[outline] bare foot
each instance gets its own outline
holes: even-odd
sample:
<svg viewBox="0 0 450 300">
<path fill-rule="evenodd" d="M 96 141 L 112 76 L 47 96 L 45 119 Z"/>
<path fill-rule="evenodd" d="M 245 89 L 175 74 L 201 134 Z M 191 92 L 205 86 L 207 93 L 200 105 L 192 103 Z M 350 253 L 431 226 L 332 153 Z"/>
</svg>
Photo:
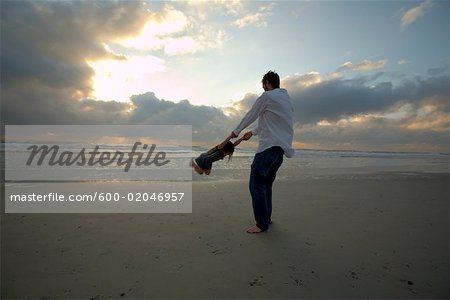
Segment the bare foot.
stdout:
<svg viewBox="0 0 450 300">
<path fill-rule="evenodd" d="M 256 225 L 254 226 L 253 226 L 247 229 L 246 232 L 249 233 L 260 233 L 264 231 L 262 230 L 258 227 Z"/>
<path fill-rule="evenodd" d="M 208 175 L 210 174 L 211 170 L 205 170 L 205 174 Z"/>
<path fill-rule="evenodd" d="M 203 169 L 199 167 L 195 160 L 196 159 L 192 159 L 190 163 L 190 164 L 198 174 L 203 174 Z"/>
</svg>

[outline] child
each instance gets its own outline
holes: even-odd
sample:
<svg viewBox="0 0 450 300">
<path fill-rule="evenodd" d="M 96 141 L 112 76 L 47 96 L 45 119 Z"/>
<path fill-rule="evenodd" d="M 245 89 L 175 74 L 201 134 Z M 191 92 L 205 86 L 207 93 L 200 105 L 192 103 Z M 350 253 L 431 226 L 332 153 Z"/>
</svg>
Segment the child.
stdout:
<svg viewBox="0 0 450 300">
<path fill-rule="evenodd" d="M 226 156 L 230 156 L 229 159 L 231 159 L 231 157 L 234 152 L 235 147 L 244 139 L 242 138 L 233 143 L 228 140 L 216 146 L 205 153 L 203 153 L 197 158 L 191 160 L 191 165 L 198 174 L 204 174 L 209 175 L 212 167 L 213 162 L 221 160 Z"/>
</svg>

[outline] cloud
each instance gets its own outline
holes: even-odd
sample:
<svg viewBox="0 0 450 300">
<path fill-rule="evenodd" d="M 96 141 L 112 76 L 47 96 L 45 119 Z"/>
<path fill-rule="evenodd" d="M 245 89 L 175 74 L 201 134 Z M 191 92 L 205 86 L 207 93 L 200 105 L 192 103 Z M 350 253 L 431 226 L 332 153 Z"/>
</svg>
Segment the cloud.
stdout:
<svg viewBox="0 0 450 300">
<path fill-rule="evenodd" d="M 263 6 L 262 6 L 254 13 L 249 13 L 241 17 L 233 22 L 232 24 L 238 27 L 238 28 L 242 28 L 251 25 L 257 27 L 266 27 L 267 25 L 267 21 L 266 23 L 267 16 L 271 14 L 271 11 L 275 5 L 275 3 L 270 3 L 270 4 Z"/>
<path fill-rule="evenodd" d="M 450 96 L 449 76 L 422 78 L 411 78 L 396 86 L 388 82 L 380 83 L 374 86 L 366 77 L 352 79 L 330 78 L 314 73 L 292 75 L 282 79 L 282 87 L 287 88 L 295 107 L 295 140 L 297 146 L 314 145 L 324 148 L 339 149 L 422 151 L 450 151 Z M 88 99 L 80 101 L 58 101 L 53 99 L 46 102 L 46 109 L 37 106 L 31 101 L 25 106 L 19 106 L 13 115 L 7 112 L 6 124 L 191 124 L 193 128 L 193 140 L 195 144 L 210 145 L 225 137 L 239 122 L 243 116 L 251 107 L 259 95 L 250 93 L 245 95 L 243 99 L 224 109 L 211 106 L 198 106 L 184 100 L 177 103 L 157 98 L 153 92 L 132 96 L 130 103 L 121 103 L 113 101 L 97 101 Z M 322 78 L 313 84 L 307 84 L 312 78 Z"/>
<path fill-rule="evenodd" d="M 400 103 L 410 103 L 415 105 L 431 97 L 435 97 L 440 96 L 434 101 L 439 101 L 439 107 L 444 110 L 448 111 L 450 104 L 449 98 L 450 92 L 449 76 L 422 78 L 418 77 L 406 80 L 396 87 L 390 82 L 381 82 L 373 84 L 370 77 L 360 77 L 352 79 L 339 78 L 326 80 L 306 88 L 305 87 L 302 76 L 297 76 L 298 81 L 291 77 L 286 81 L 282 81 L 283 85 L 287 88 L 293 100 L 296 113 L 296 120 L 303 124 L 315 124 L 320 121 L 325 120 L 336 122 L 341 119 L 358 115 L 375 113 L 386 110 Z"/>
<path fill-rule="evenodd" d="M 184 36 L 178 37 L 172 37 L 185 31 L 191 24 L 188 18 L 184 13 L 169 6 L 165 6 L 161 12 L 154 12 L 150 13 L 149 17 L 139 34 L 135 34 L 117 39 L 117 43 L 124 46 L 135 48 L 141 50 L 153 50 L 164 49 L 171 54 L 174 54 L 173 46 L 176 42 L 182 44 L 188 37 Z M 179 53 L 183 53 L 183 51 L 179 51 Z M 191 45 L 192 48 L 195 45 Z M 190 37 L 191 40 L 194 40 Z"/>
<path fill-rule="evenodd" d="M 31 1 L 2 1 L 1 20 L 1 52 L 2 98 L 4 105 L 9 109 L 32 105 L 40 110 L 54 110 L 59 105 L 65 106 L 70 100 L 89 97 L 92 92 L 92 84 L 91 79 L 94 75 L 93 69 L 87 64 L 87 60 L 95 61 L 105 59 L 123 61 L 124 57 L 113 53 L 106 48 L 105 44 L 119 36 L 126 36 L 138 30 L 148 15 L 138 2 L 53 2 Z M 58 101 L 53 108 L 46 107 L 50 101 Z"/>
<path fill-rule="evenodd" d="M 131 91 L 135 93 L 143 93 L 147 91 L 145 88 L 145 82 L 151 74 L 164 72 L 166 68 L 164 60 L 152 55 L 145 56 L 126 56 L 121 60 L 115 60 L 107 59 L 105 60 L 87 61 L 88 65 L 95 71 L 95 76 L 92 77 L 93 91 L 97 99 L 108 100 L 115 100 L 128 99 Z"/>
<path fill-rule="evenodd" d="M 337 72 L 346 71 L 369 71 L 383 68 L 388 60 L 380 60 L 376 62 L 373 62 L 369 60 L 363 60 L 362 62 L 358 64 L 354 64 L 351 62 L 346 62 L 338 67 Z"/>
<path fill-rule="evenodd" d="M 310 87 L 305 90 L 301 84 L 290 87 L 295 109 L 295 117 L 299 129 L 297 133 L 297 140 L 312 144 L 319 144 L 329 148 L 373 150 L 434 151 L 450 151 L 450 91 L 449 76 L 422 78 L 418 77 L 409 79 L 396 86 L 389 82 L 383 82 L 375 85 L 371 84 L 364 79 L 360 80 L 356 79 L 351 80 L 341 79 L 330 80 Z"/>
<path fill-rule="evenodd" d="M 156 98 L 151 85 L 130 98 L 128 102 L 107 101 L 92 99 L 93 85 L 103 60 L 113 64 L 102 69 L 108 79 L 108 67 L 116 65 L 121 71 L 110 71 L 112 82 L 106 83 L 106 87 L 115 85 L 114 76 L 118 73 L 124 77 L 117 81 L 131 80 L 133 76 L 145 78 L 147 72 L 162 72 L 165 67 L 165 61 L 152 54 L 124 55 L 113 51 L 117 38 L 127 38 L 140 31 L 151 16 L 138 2 L 21 2 L 8 1 L 2 2 L 1 19 L 2 122 L 6 124 L 192 124 L 194 131 L 193 139 L 195 143 L 214 144 L 226 136 L 238 123 L 259 95 L 250 93 L 226 108 L 194 105 L 187 100 L 176 102 Z M 403 81 L 395 84 L 385 79 L 382 71 L 364 76 L 358 73 L 351 80 L 338 73 L 326 74 L 311 72 L 286 76 L 282 80 L 282 86 L 288 89 L 295 107 L 296 135 L 295 140 L 297 145 L 316 145 L 329 148 L 418 150 L 427 149 L 450 151 L 450 77 L 447 66 L 431 68 L 427 76 L 404 77 Z M 201 21 L 193 21 L 187 17 L 187 25 L 168 27 L 160 39 L 166 39 L 165 48 L 171 39 L 193 36 L 188 32 Z M 196 46 L 209 47 L 212 41 L 226 39 L 226 33 L 209 27 L 203 27 L 195 38 Z M 341 66 L 341 70 L 359 71 L 380 69 L 386 64 L 385 60 L 374 62 L 366 60 L 358 64 L 347 63 Z M 129 64 L 151 66 L 148 70 L 144 68 L 128 68 Z M 135 69 L 142 73 L 132 74 Z"/>
<path fill-rule="evenodd" d="M 284 78 L 283 79 L 283 84 L 287 85 L 288 86 L 292 84 L 296 84 L 303 87 L 307 87 L 318 84 L 327 79 L 318 72 L 313 71 L 305 74 L 294 74 L 293 76 L 289 76 L 289 75 Z"/>
<path fill-rule="evenodd" d="M 332 124 L 329 126 L 306 125 L 297 127 L 295 130 L 296 135 L 295 140 L 300 140 L 302 145 L 315 145 L 320 148 L 325 149 L 334 149 L 378 151 L 411 151 L 415 152 L 420 151 L 448 152 L 450 148 L 450 142 L 448 138 L 449 132 L 442 132 L 427 128 L 423 128 L 415 130 L 411 128 L 405 128 L 403 124 L 390 121 L 382 118 L 370 117 L 361 117 L 365 121 L 352 123 L 342 126 L 342 124 Z M 448 128 L 448 120 L 446 125 Z"/>
<path fill-rule="evenodd" d="M 295 111 L 294 118 L 296 124 L 295 139 L 301 148 L 308 145 L 333 149 L 389 150 L 398 151 L 450 151 L 450 76 L 420 77 L 407 78 L 397 86 L 390 82 L 382 82 L 374 83 L 375 78 L 379 80 L 382 73 L 378 73 L 373 76 L 361 76 L 351 79 L 340 77 L 322 75 L 316 72 L 286 76 L 281 82 L 281 86 L 287 89 L 293 102 Z M 228 109 L 228 114 L 238 120 L 252 106 L 258 95 L 248 94 L 240 101 L 234 102 Z"/>
<path fill-rule="evenodd" d="M 355 79 L 340 79 L 328 80 L 310 87 L 305 88 L 302 81 L 295 82 L 291 80 L 290 84 L 283 85 L 290 91 L 293 100 L 298 122 L 309 124 L 314 124 L 324 119 L 331 121 L 335 121 L 345 116 L 351 116 L 358 113 L 372 111 L 389 104 L 392 91 L 392 87 L 391 83 L 381 83 L 372 88 L 365 85 L 365 80 L 361 78 Z"/>
<path fill-rule="evenodd" d="M 241 100 L 235 101 L 230 105 L 228 106 L 223 108 L 224 113 L 231 118 L 236 120 L 238 122 L 252 106 L 258 97 L 258 95 L 251 93 L 247 93 Z"/>
<path fill-rule="evenodd" d="M 410 62 L 406 60 L 403 59 L 398 61 L 397 62 L 398 65 L 409 64 Z"/>
<path fill-rule="evenodd" d="M 227 14 L 237 15 L 243 8 L 242 1 L 238 0 L 219 0 L 218 2 L 223 4 L 225 6 Z"/>
<path fill-rule="evenodd" d="M 450 65 L 449 65 L 442 67 L 432 68 L 428 69 L 427 73 L 432 76 L 441 75 L 449 72 L 450 69 Z"/>
<path fill-rule="evenodd" d="M 412 8 L 405 12 L 401 19 L 401 25 L 402 29 L 406 29 L 407 27 L 413 23 L 418 19 L 423 16 L 426 11 L 430 8 L 432 4 L 432 0 L 426 0 L 419 4 L 419 5 Z"/>
<path fill-rule="evenodd" d="M 227 40 L 227 33 L 222 29 L 215 29 L 214 27 L 205 25 L 203 21 L 198 21 L 198 11 L 192 11 L 186 10 L 186 12 L 176 9 L 170 5 L 165 5 L 161 11 L 151 13 L 146 23 L 143 28 L 139 33 L 116 40 L 119 45 L 136 49 L 140 51 L 151 51 L 164 50 L 165 54 L 170 56 L 179 55 L 190 54 L 212 48 L 218 48 L 222 46 L 223 42 Z M 187 2 L 188 7 L 194 5 L 199 6 L 202 2 L 197 3 Z M 201 18 L 206 18 L 206 15 Z"/>
<path fill-rule="evenodd" d="M 176 125 L 192 125 L 193 129 L 193 140 L 205 142 L 217 142 L 225 137 L 231 130 L 229 118 L 224 113 L 221 109 L 211 106 L 199 105 L 192 105 L 188 100 L 184 100 L 177 103 L 171 101 L 161 100 L 156 97 L 153 93 L 145 93 L 147 94 L 138 95 L 131 97 L 132 106 L 129 112 L 127 123 L 131 124 Z"/>
<path fill-rule="evenodd" d="M 142 4 L 134 1 L 118 2 L 61 2 L 9 1 L 2 3 L 1 18 L 1 67 L 2 87 L 1 92 L 3 121 L 8 124 L 126 124 L 129 120 L 130 105 L 125 103 L 101 101 L 115 99 L 128 99 L 131 94 L 119 94 L 139 81 L 147 79 L 147 75 L 165 71 L 165 61 L 151 54 L 123 55 L 115 52 L 109 47 L 119 39 L 124 39 L 142 30 L 143 26 L 148 20 L 156 17 L 155 13 L 149 13 Z M 174 54 L 181 49 L 175 40 L 168 40 L 167 51 Z M 199 37 L 200 42 L 205 45 L 209 43 L 208 36 L 212 32 L 205 28 Z M 168 35 L 182 27 L 174 23 L 163 28 Z M 98 94 L 98 102 L 90 96 L 94 93 L 94 88 L 102 87 L 103 91 Z M 226 34 L 218 31 L 214 42 L 222 42 Z M 146 83 L 146 90 L 139 90 L 135 93 L 144 93 L 151 89 Z M 189 49 L 189 41 L 185 41 L 184 45 Z M 177 14 L 168 15 L 183 19 Z M 163 14 L 159 20 L 165 20 Z"/>
<path fill-rule="evenodd" d="M 186 1 L 182 1 L 189 6 L 194 7 L 201 19 L 205 19 L 206 11 L 211 8 L 217 9 L 218 6 L 221 13 L 225 13 L 228 15 L 238 15 L 243 9 L 243 2 L 240 0 L 190 0 Z"/>
<path fill-rule="evenodd" d="M 144 94 L 132 96 L 129 103 L 86 99 L 78 101 L 48 99 L 32 102 L 28 96 L 32 91 L 26 94 L 18 95 L 17 99 L 24 98 L 24 101 L 28 100 L 27 106 L 9 104 L 5 106 L 4 124 L 31 124 L 36 125 L 40 124 L 53 125 L 65 124 L 70 125 L 80 124 L 91 125 L 116 125 L 139 124 L 164 125 L 193 125 L 193 139 L 204 144 L 218 142 L 222 139 L 232 130 L 230 118 L 225 115 L 222 109 L 211 106 L 193 105 L 186 99 L 177 103 L 157 98 L 153 93 L 149 92 Z"/>
</svg>

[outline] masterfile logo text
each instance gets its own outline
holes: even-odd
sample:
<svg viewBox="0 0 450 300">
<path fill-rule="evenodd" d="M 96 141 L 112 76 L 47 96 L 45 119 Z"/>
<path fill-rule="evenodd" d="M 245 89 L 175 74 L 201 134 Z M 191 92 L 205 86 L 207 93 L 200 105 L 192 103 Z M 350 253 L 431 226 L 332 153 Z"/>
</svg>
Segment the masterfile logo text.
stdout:
<svg viewBox="0 0 450 300">
<path fill-rule="evenodd" d="M 5 143 L 1 145 L 5 160 L 5 213 L 188 213 L 192 212 L 192 169 L 189 163 L 192 157 L 192 127 L 187 125 L 5 125 Z"/>
<path fill-rule="evenodd" d="M 156 144 L 149 146 L 140 142 L 135 142 L 130 152 L 127 153 L 122 151 L 116 150 L 115 152 L 105 151 L 99 151 L 100 146 L 95 146 L 93 150 L 89 152 L 84 147 L 77 153 L 70 151 L 65 151 L 59 152 L 60 148 L 57 144 L 52 146 L 46 145 L 33 145 L 27 148 L 31 152 L 25 165 L 29 166 L 33 164 L 33 161 L 36 165 L 41 166 L 46 161 L 49 166 L 59 165 L 60 166 L 70 166 L 74 165 L 81 166 L 93 166 L 97 165 L 105 167 L 113 164 L 117 164 L 117 166 L 124 166 L 124 171 L 128 172 L 132 165 L 141 166 L 150 166 L 151 164 L 155 164 L 155 166 L 162 166 L 170 162 L 170 160 L 166 159 L 166 152 L 162 151 L 155 152 Z M 149 148 L 144 159 L 144 153 L 137 152 L 138 148 L 141 146 L 143 151 Z M 90 155 L 89 159 L 86 155 Z"/>
<path fill-rule="evenodd" d="M 192 180 L 192 174 L 189 164 L 190 152 L 192 148 L 192 127 L 187 125 L 35 125 L 6 125 L 5 130 L 5 162 L 6 170 L 5 174 L 7 180 L 44 180 L 51 181 L 110 180 L 134 179 L 139 180 Z"/>
</svg>

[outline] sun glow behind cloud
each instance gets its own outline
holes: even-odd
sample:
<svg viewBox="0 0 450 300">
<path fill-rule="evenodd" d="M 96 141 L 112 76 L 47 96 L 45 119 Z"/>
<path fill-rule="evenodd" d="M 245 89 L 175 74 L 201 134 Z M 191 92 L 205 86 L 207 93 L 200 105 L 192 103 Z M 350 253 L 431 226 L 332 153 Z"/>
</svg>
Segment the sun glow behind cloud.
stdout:
<svg viewBox="0 0 450 300">
<path fill-rule="evenodd" d="M 159 97 L 175 101 L 189 98 L 192 101 L 209 101 L 199 90 L 200 84 L 183 75 L 182 69 L 192 65 L 189 61 L 199 60 L 210 49 L 219 50 L 230 38 L 225 30 L 212 25 L 204 24 L 195 18 L 187 11 L 174 8 L 171 4 L 166 4 L 161 10 L 149 12 L 140 29 L 131 34 L 114 38 L 103 43 L 106 51 L 111 54 L 112 59 L 88 60 L 88 65 L 94 70 L 95 75 L 91 80 L 93 91 L 90 96 L 95 99 L 102 100 L 109 100 L 128 101 L 131 96 L 147 92 L 151 90 Z"/>
<path fill-rule="evenodd" d="M 192 38 L 187 36 L 175 37 L 171 37 L 172 34 L 183 32 L 190 24 L 188 18 L 180 11 L 167 7 L 162 15 L 151 14 L 148 22 L 144 25 L 142 30 L 136 35 L 121 39 L 116 42 L 124 46 L 141 50 L 153 50 L 164 49 L 168 55 L 194 51 L 195 45 Z"/>
<path fill-rule="evenodd" d="M 88 61 L 89 66 L 94 69 L 96 75 L 92 78 L 94 91 L 92 96 L 96 99 L 107 100 L 127 101 L 132 94 L 146 93 L 149 87 L 149 78 L 151 75 L 165 70 L 165 64 L 163 60 L 154 56 L 149 55 L 144 57 L 140 57 L 136 56 L 127 58 L 122 60 L 110 60 Z"/>
<path fill-rule="evenodd" d="M 179 55 L 196 52 L 199 44 L 190 36 L 183 34 L 190 25 L 190 22 L 184 13 L 167 5 L 162 12 L 157 13 L 149 12 L 147 21 L 143 23 L 142 28 L 134 34 L 118 38 L 109 42 L 111 46 L 104 44 L 105 50 L 118 59 L 87 60 L 88 65 L 94 70 L 95 74 L 91 80 L 93 88 L 92 98 L 102 100 L 128 101 L 132 95 L 148 92 L 150 86 L 157 93 L 166 97 L 171 96 L 182 97 L 170 92 L 166 85 L 160 83 L 155 75 L 166 73 L 166 58 L 155 52 L 162 49 L 167 56 Z M 125 54 L 117 54 L 110 48 L 120 48 Z"/>
</svg>

